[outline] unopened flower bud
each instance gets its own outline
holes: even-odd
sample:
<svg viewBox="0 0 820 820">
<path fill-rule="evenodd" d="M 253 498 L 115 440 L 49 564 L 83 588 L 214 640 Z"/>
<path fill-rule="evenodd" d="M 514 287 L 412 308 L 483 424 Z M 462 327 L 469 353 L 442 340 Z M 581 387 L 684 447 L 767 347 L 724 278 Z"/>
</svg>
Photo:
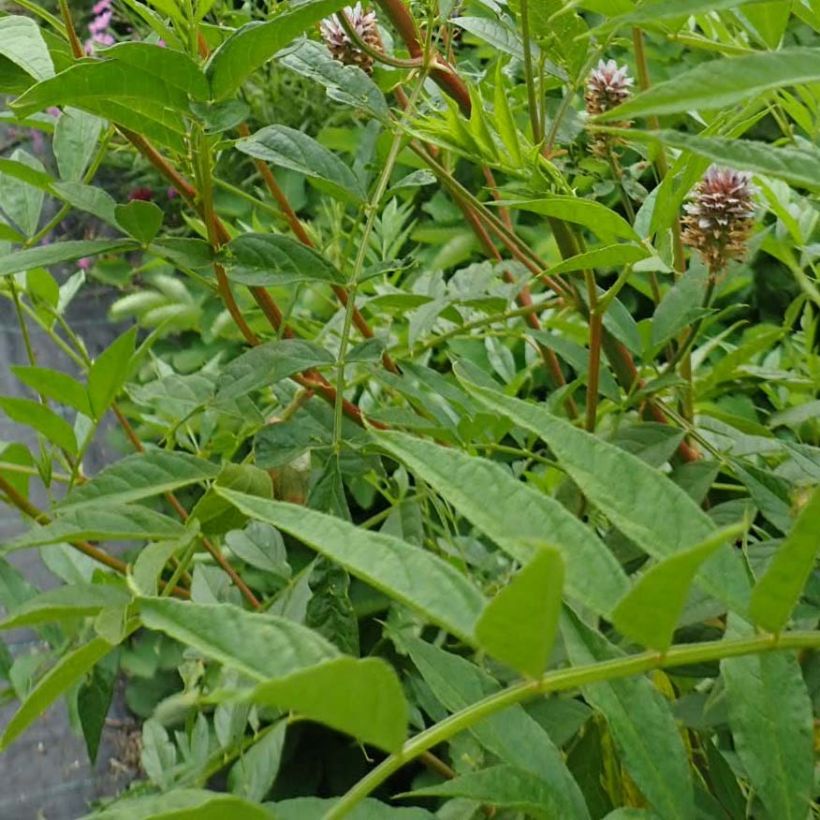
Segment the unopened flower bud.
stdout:
<svg viewBox="0 0 820 820">
<path fill-rule="evenodd" d="M 713 165 L 709 168 L 684 207 L 682 240 L 686 244 L 697 249 L 712 275 L 725 268 L 731 259 L 743 256 L 750 231 L 753 223 L 755 187 L 750 183 L 750 174 Z"/>
<path fill-rule="evenodd" d="M 323 38 L 333 58 L 346 65 L 355 65 L 364 70 L 367 74 L 372 74 L 373 62 L 372 57 L 360 50 L 348 35 L 336 17 L 334 16 L 323 19 L 320 24 L 320 30 Z M 357 2 L 353 7 L 346 7 L 343 12 L 360 39 L 373 48 L 379 48 L 381 43 L 376 20 L 376 15 L 374 11 L 365 12 L 362 8 L 361 3 Z"/>
</svg>

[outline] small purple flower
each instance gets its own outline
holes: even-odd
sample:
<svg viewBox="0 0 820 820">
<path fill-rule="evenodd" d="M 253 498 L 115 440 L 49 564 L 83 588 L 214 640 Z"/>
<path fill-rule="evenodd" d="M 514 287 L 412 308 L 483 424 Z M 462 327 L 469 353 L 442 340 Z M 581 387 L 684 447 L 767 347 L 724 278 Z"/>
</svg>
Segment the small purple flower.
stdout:
<svg viewBox="0 0 820 820">
<path fill-rule="evenodd" d="M 110 30 L 110 26 L 113 14 L 111 6 L 113 0 L 100 0 L 92 7 L 92 11 L 95 16 L 88 25 L 88 29 L 90 36 L 85 43 L 85 53 L 92 54 L 97 46 L 108 46 L 114 44 L 115 40 Z"/>
<path fill-rule="evenodd" d="M 87 257 L 83 257 L 78 260 L 77 264 L 80 269 L 84 271 L 88 270 L 91 266 L 92 262 L 91 258 Z"/>
</svg>

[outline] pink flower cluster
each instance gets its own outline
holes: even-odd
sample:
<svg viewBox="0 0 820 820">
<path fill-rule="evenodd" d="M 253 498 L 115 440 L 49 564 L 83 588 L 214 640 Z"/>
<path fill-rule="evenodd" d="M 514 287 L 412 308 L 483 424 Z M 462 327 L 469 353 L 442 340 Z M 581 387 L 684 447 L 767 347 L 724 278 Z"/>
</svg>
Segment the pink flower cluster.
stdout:
<svg viewBox="0 0 820 820">
<path fill-rule="evenodd" d="M 111 8 L 113 0 L 100 0 L 93 6 L 92 11 L 95 16 L 88 25 L 90 36 L 85 45 L 86 53 L 90 54 L 94 52 L 95 47 L 113 45 L 115 41 L 109 27 L 112 19 L 112 10 Z"/>
</svg>

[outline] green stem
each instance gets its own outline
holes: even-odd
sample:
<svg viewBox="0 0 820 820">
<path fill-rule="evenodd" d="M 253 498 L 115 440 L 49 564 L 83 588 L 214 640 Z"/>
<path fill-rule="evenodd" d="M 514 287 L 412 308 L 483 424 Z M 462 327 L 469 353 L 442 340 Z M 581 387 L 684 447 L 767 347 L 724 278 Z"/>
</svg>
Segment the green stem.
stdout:
<svg viewBox="0 0 820 820">
<path fill-rule="evenodd" d="M 524 60 L 524 71 L 527 90 L 529 113 L 534 142 L 537 146 L 542 142 L 543 136 L 541 118 L 539 112 L 538 99 L 536 91 L 536 82 L 533 68 L 529 16 L 529 0 L 520 0 L 520 17 L 522 33 Z"/>
<path fill-rule="evenodd" d="M 575 689 L 594 683 L 638 675 L 653 670 L 708 662 L 733 657 L 778 650 L 820 648 L 820 631 L 798 631 L 779 635 L 759 635 L 754 637 L 714 641 L 674 647 L 664 653 L 650 651 L 576 667 L 549 672 L 537 679 L 514 684 L 453 714 L 407 741 L 400 751 L 388 757 L 346 793 L 325 816 L 323 820 L 334 820 L 348 816 L 352 809 L 404 765 L 428 750 L 446 741 L 485 718 L 516 704 L 553 692 Z"/>
</svg>

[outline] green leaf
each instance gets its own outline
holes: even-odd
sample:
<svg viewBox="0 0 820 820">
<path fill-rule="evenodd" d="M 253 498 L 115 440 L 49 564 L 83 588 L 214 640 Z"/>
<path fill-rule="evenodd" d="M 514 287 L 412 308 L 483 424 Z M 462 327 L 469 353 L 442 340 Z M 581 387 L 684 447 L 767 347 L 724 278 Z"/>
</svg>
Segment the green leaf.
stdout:
<svg viewBox="0 0 820 820">
<path fill-rule="evenodd" d="M 178 541 L 162 541 L 148 544 L 141 549 L 132 567 L 133 582 L 137 590 L 143 595 L 156 596 L 158 591 L 158 583 L 163 569 L 172 556 L 182 547 L 189 545 L 192 539 L 197 536 L 197 532 L 192 528 L 191 532 Z"/>
<path fill-rule="evenodd" d="M 689 589 L 700 566 L 720 547 L 740 536 L 745 530 L 745 523 L 719 530 L 699 544 L 682 550 L 652 566 L 640 576 L 631 591 L 621 600 L 613 613 L 613 623 L 621 633 L 645 646 L 665 652 L 672 643 L 673 634 L 687 599 Z"/>
<path fill-rule="evenodd" d="M 557 551 L 543 546 L 533 559 L 508 582 L 487 605 L 476 626 L 476 636 L 482 647 L 499 660 L 532 677 L 538 677 L 545 671 L 555 637 L 561 609 L 561 595 L 564 571 L 561 555 Z"/>
<path fill-rule="evenodd" d="M 651 342 L 654 347 L 661 345 L 699 318 L 707 314 L 708 310 L 703 307 L 703 301 L 708 275 L 705 268 L 693 265 L 665 294 L 655 310 L 651 326 Z"/>
<path fill-rule="evenodd" d="M 253 22 L 242 27 L 229 36 L 213 54 L 206 68 L 213 98 L 218 100 L 226 98 L 239 88 L 246 79 L 295 38 L 310 28 L 319 21 L 344 7 L 346 0 L 309 0 L 276 14 L 266 22 Z"/>
<path fill-rule="evenodd" d="M 333 59 L 327 48 L 324 44 L 305 39 L 296 46 L 282 53 L 279 58 L 280 64 L 300 75 L 318 83 L 325 87 L 329 98 L 349 106 L 366 110 L 381 120 L 385 120 L 390 112 L 383 93 L 371 78 L 356 65 L 344 65 Z"/>
<path fill-rule="evenodd" d="M 35 21 L 27 17 L 14 15 L 10 15 L 0 19 L 0 54 L 22 69 L 35 80 L 45 80 L 54 75 L 53 63 L 47 46 Z"/>
<path fill-rule="evenodd" d="M 587 685 L 581 689 L 585 699 L 605 716 L 621 758 L 632 778 L 649 803 L 664 820 L 690 820 L 694 817 L 693 792 L 688 759 L 669 704 L 647 678 L 641 676 Z M 623 657 L 622 653 L 585 625 L 570 612 L 562 623 L 562 632 L 567 652 L 574 667 Z"/>
<path fill-rule="evenodd" d="M 579 270 L 584 270 L 617 268 L 637 262 L 650 256 L 650 252 L 642 246 L 621 243 L 606 246 L 582 253 L 568 258 L 548 269 L 550 276 Z"/>
<path fill-rule="evenodd" d="M 471 771 L 439 784 L 420 788 L 398 796 L 410 798 L 433 796 L 449 798 L 461 797 L 483 804 L 522 813 L 526 816 L 550 820 L 557 817 L 555 813 L 555 799 L 545 781 L 528 771 L 507 765 L 497 765 L 477 771 Z"/>
<path fill-rule="evenodd" d="M 236 141 L 235 146 L 239 151 L 278 167 L 288 169 L 304 175 L 311 179 L 317 188 L 343 200 L 363 201 L 366 194 L 359 180 L 339 157 L 303 132 L 281 125 L 272 125 L 259 130 L 249 137 Z"/>
<path fill-rule="evenodd" d="M 776 652 L 722 660 L 721 671 L 725 685 L 729 722 L 735 750 L 747 772 L 751 784 L 770 817 L 785 820 L 805 820 L 809 812 L 813 791 L 813 724 L 812 705 L 796 655 L 791 652 Z M 754 635 L 752 628 L 737 618 L 730 618 L 726 639 Z"/>
<path fill-rule="evenodd" d="M 496 50 L 522 60 L 524 56 L 524 50 L 521 38 L 516 30 L 510 24 L 486 17 L 458 16 L 449 21 L 492 46 Z"/>
<path fill-rule="evenodd" d="M 662 20 L 686 18 L 693 15 L 731 9 L 758 0 L 653 0 L 628 13 L 614 17 L 600 25 L 597 30 L 606 31 L 626 25 L 639 25 L 645 23 L 654 23 Z"/>
<path fill-rule="evenodd" d="M 778 87 L 817 82 L 820 78 L 820 52 L 813 48 L 791 48 L 773 52 L 758 52 L 737 57 L 726 57 L 703 62 L 665 82 L 657 84 L 598 117 L 599 120 L 621 119 L 650 114 L 667 114 L 695 110 L 705 110 L 723 107 L 747 100 L 754 95 Z"/>
<path fill-rule="evenodd" d="M 488 408 L 509 418 L 517 424 L 543 438 L 584 494 L 605 513 L 615 526 L 650 555 L 661 559 L 706 540 L 716 529 L 714 523 L 690 496 L 662 473 L 631 454 L 580 429 L 552 414 L 544 408 L 465 382 L 465 386 Z M 741 612 L 745 611 L 748 599 L 748 583 L 743 569 L 732 552 L 724 550 L 697 573 L 698 583 L 714 597 Z"/>
<path fill-rule="evenodd" d="M 222 371 L 217 382 L 216 400 L 224 402 L 234 400 L 262 387 L 271 387 L 278 382 L 296 373 L 302 372 L 318 366 L 332 364 L 335 360 L 330 353 L 317 345 L 304 341 L 292 339 L 282 339 L 265 343 L 245 352 L 228 364 Z"/>
<path fill-rule="evenodd" d="M 19 380 L 41 395 L 68 406 L 87 416 L 91 416 L 88 397 L 85 387 L 67 374 L 46 368 L 31 366 L 13 365 L 10 369 Z"/>
<path fill-rule="evenodd" d="M 99 118 L 78 109 L 66 108 L 58 119 L 54 130 L 53 150 L 61 179 L 67 181 L 80 182 L 94 154 L 98 140 L 105 123 Z"/>
<path fill-rule="evenodd" d="M 88 380 L 88 389 L 91 408 L 95 418 L 100 419 L 108 409 L 130 374 L 129 369 L 135 347 L 137 328 L 133 327 L 123 333 L 97 357 L 89 369 Z"/>
<path fill-rule="evenodd" d="M 582 225 L 597 235 L 605 237 L 619 237 L 640 243 L 640 237 L 628 222 L 614 211 L 595 201 L 572 196 L 560 196 L 556 195 L 541 199 L 525 200 L 508 200 L 497 204 L 560 219 L 576 224 Z"/>
<path fill-rule="evenodd" d="M 129 799 L 126 795 L 108 808 L 86 816 L 85 820 L 149 820 L 224 820 L 229 817 L 245 820 L 274 820 L 274 815 L 264 807 L 234 795 L 191 789 L 176 788 L 162 794 L 137 797 Z"/>
<path fill-rule="evenodd" d="M 62 417 L 45 405 L 33 400 L 21 398 L 0 397 L 0 407 L 10 419 L 18 423 L 31 427 L 55 445 L 71 454 L 77 454 L 77 441 L 72 427 Z"/>
<path fill-rule="evenodd" d="M 507 84 L 502 71 L 502 62 L 498 60 L 494 81 L 494 95 L 493 99 L 495 119 L 495 124 L 502 141 L 514 163 L 518 165 L 523 165 L 521 146 L 518 131 L 507 94 Z"/>
<path fill-rule="evenodd" d="M 208 657 L 261 683 L 271 678 L 284 678 L 294 673 L 338 657 L 340 653 L 332 644 L 313 631 L 293 621 L 273 615 L 250 612 L 229 604 L 202 604 L 178 601 L 170 598 L 140 598 L 138 603 L 141 620 L 147 628 L 162 632 Z"/>
<path fill-rule="evenodd" d="M 79 61 L 50 79 L 39 82 L 15 100 L 11 107 L 22 117 L 54 105 L 71 106 L 112 121 L 182 153 L 186 151 L 186 126 L 183 115 L 188 113 L 189 99 L 204 99 L 207 95 L 207 82 L 195 63 L 180 51 L 140 42 L 127 42 L 99 52 L 102 59 Z"/>
<path fill-rule="evenodd" d="M 290 709 L 387 751 L 397 752 L 407 736 L 407 706 L 400 682 L 393 668 L 381 658 L 356 659 L 348 657 L 341 657 L 281 679 L 269 681 L 256 687 L 248 696 L 251 701 L 258 704 Z"/>
<path fill-rule="evenodd" d="M 98 502 L 120 504 L 125 504 L 174 490 L 187 485 L 215 478 L 220 468 L 215 464 L 186 453 L 157 450 L 134 454 L 111 464 L 86 483 L 76 487 L 59 503 L 58 509 L 61 513 L 69 509 L 74 509 Z"/>
<path fill-rule="evenodd" d="M 645 131 L 617 129 L 618 133 L 636 141 L 659 142 L 737 169 L 746 170 L 785 180 L 793 185 L 816 188 L 820 185 L 820 151 L 813 145 L 807 144 L 778 146 L 758 141 L 712 136 L 695 135 L 671 130 Z"/>
<path fill-rule="evenodd" d="M 59 198 L 74 208 L 87 212 L 97 217 L 104 222 L 118 228 L 114 215 L 116 203 L 112 196 L 101 188 L 79 182 L 69 181 L 53 182 L 49 187 L 50 193 Z"/>
<path fill-rule="evenodd" d="M 75 617 L 79 618 L 96 614 L 104 608 L 127 604 L 130 599 L 129 594 L 121 588 L 106 584 L 68 584 L 44 592 L 27 600 L 21 605 L 13 609 L 0 624 L 2 630 L 23 626 L 28 626 Z"/>
<path fill-rule="evenodd" d="M 251 522 L 242 530 L 234 530 L 227 533 L 225 537 L 225 544 L 235 554 L 250 565 L 284 579 L 288 579 L 292 573 L 287 560 L 287 553 L 282 536 L 274 527 L 260 522 Z"/>
<path fill-rule="evenodd" d="M 610 551 L 596 535 L 557 501 L 516 479 L 502 466 L 484 459 L 395 432 L 381 432 L 373 435 L 377 443 L 455 506 L 457 510 L 520 562 L 525 563 L 540 552 L 537 543 L 545 543 L 559 552 L 566 569 L 566 584 L 569 594 L 601 614 L 608 616 L 629 587 L 626 575 Z M 486 504 L 489 497 L 504 498 L 504 504 Z"/>
<path fill-rule="evenodd" d="M 68 652 L 43 676 L 26 696 L 19 708 L 7 724 L 0 740 L 0 751 L 4 750 L 18 737 L 64 693 L 84 676 L 97 662 L 110 652 L 113 646 L 98 636 L 86 644 Z"/>
<path fill-rule="evenodd" d="M 0 276 L 27 271 L 34 268 L 53 265 L 103 253 L 134 251 L 137 246 L 132 240 L 116 239 L 106 240 L 69 240 L 13 252 L 0 257 Z"/>
<path fill-rule="evenodd" d="M 230 279 L 251 286 L 291 286 L 301 282 L 314 281 L 333 283 L 343 283 L 344 279 L 339 271 L 317 251 L 292 238 L 283 235 L 246 233 L 233 240 L 225 250 L 225 262 Z"/>
<path fill-rule="evenodd" d="M 90 760 L 93 765 L 96 761 L 101 737 L 113 696 L 117 667 L 115 655 L 109 655 L 93 667 L 86 681 L 84 681 L 77 694 L 77 711 Z"/>
<path fill-rule="evenodd" d="M 155 82 L 177 93 L 186 95 L 197 102 L 207 100 L 209 92 L 207 80 L 196 61 L 184 52 L 154 43 L 135 41 L 126 41 L 100 51 L 99 55 L 105 60 L 114 61 L 127 70 L 144 71 L 154 76 Z"/>
<path fill-rule="evenodd" d="M 37 231 L 45 195 L 40 185 L 31 183 L 41 180 L 44 168 L 40 160 L 22 149 L 18 148 L 13 151 L 9 160 L 1 166 L 4 173 L 0 177 L 0 207 L 9 219 L 27 236 L 32 236 Z M 2 257 L 0 261 L 0 272 L 5 261 L 7 257 Z M 6 173 L 13 169 L 16 173 Z"/>
<path fill-rule="evenodd" d="M 70 510 L 49 524 L 37 527 L 7 543 L 3 550 L 8 551 L 69 541 L 84 540 L 154 540 L 180 538 L 185 532 L 184 526 L 175 520 L 144 507 L 108 504 Z"/>
<path fill-rule="evenodd" d="M 204 531 L 209 534 L 221 534 L 245 525 L 245 516 L 237 510 L 216 491 L 220 486 L 251 495 L 269 499 L 273 497 L 273 486 L 271 476 L 265 471 L 250 464 L 225 463 L 214 483 L 198 501 L 191 511 L 190 516 L 200 522 Z"/>
<path fill-rule="evenodd" d="M 341 798 L 298 797 L 271 804 L 277 820 L 322 820 Z M 422 808 L 395 808 L 372 798 L 368 798 L 358 803 L 345 816 L 346 820 L 432 820 L 436 816 Z"/>
<path fill-rule="evenodd" d="M 772 632 L 779 632 L 784 628 L 814 567 L 817 552 L 820 547 L 820 489 L 815 489 L 763 575 L 752 590 L 749 613 L 754 622 Z"/>
<path fill-rule="evenodd" d="M 163 221 L 163 211 L 153 202 L 134 200 L 125 205 L 117 205 L 115 209 L 115 218 L 120 227 L 127 233 L 144 245 L 150 244 L 159 231 Z"/>
<path fill-rule="evenodd" d="M 291 535 L 342 566 L 355 576 L 400 602 L 469 643 L 475 643 L 474 628 L 485 601 L 478 589 L 452 566 L 436 556 L 391 536 L 364 530 L 340 519 L 294 505 L 256 498 L 217 487 L 217 492 L 250 517 L 266 522 Z"/>
<path fill-rule="evenodd" d="M 590 817 L 580 788 L 566 767 L 561 753 L 541 726 L 518 704 L 501 712 L 493 714 L 472 725 L 469 730 L 476 740 L 502 762 L 532 774 L 545 783 L 552 817 L 570 820 Z M 408 653 L 435 697 L 451 713 L 458 712 L 500 690 L 500 685 L 485 672 L 465 659 L 413 637 L 403 636 L 397 641 Z"/>
<path fill-rule="evenodd" d="M 278 722 L 257 742 L 249 749 L 245 750 L 229 772 L 227 782 L 230 792 L 243 798 L 257 802 L 262 801 L 269 792 L 278 773 L 289 720 L 283 719 Z"/>
</svg>

